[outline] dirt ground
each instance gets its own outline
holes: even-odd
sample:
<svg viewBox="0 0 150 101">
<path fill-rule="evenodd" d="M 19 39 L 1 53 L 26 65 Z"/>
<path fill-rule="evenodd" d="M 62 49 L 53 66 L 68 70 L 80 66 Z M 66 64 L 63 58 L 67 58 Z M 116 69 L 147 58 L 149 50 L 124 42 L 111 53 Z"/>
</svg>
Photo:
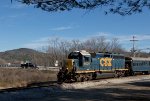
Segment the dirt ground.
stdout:
<svg viewBox="0 0 150 101">
<path fill-rule="evenodd" d="M 1 92 L 0 95 L 0 101 L 121 101 L 119 100 L 126 101 L 150 101 L 150 76 L 146 76 L 146 78 L 134 77 L 130 78 L 133 79 L 125 82 L 114 83 L 109 81 L 109 83 L 105 83 L 101 85 L 93 86 L 77 89 L 64 89 L 57 87 L 46 87 L 30 89 L 26 90 L 22 90 L 10 92 Z M 122 78 L 121 81 L 125 81 L 126 78 Z"/>
</svg>

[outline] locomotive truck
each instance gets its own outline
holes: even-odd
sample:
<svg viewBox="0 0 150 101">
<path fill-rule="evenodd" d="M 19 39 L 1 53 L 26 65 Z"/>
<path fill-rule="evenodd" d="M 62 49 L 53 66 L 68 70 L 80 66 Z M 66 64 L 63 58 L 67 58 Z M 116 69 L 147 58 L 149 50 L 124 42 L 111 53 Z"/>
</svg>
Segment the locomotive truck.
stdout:
<svg viewBox="0 0 150 101">
<path fill-rule="evenodd" d="M 62 82 L 79 81 L 84 81 L 94 79 L 96 79 L 98 74 L 107 73 L 113 73 L 114 75 L 114 77 L 118 77 L 132 75 L 137 72 L 141 72 L 145 74 L 148 74 L 150 71 L 150 58 L 142 58 L 126 57 L 122 54 L 118 54 L 105 52 L 106 53 L 101 52 L 95 53 L 90 53 L 84 50 L 80 50 L 82 51 L 76 51 L 72 52 L 68 55 L 68 59 L 65 60 L 63 65 L 60 69 L 57 75 L 58 82 Z"/>
</svg>

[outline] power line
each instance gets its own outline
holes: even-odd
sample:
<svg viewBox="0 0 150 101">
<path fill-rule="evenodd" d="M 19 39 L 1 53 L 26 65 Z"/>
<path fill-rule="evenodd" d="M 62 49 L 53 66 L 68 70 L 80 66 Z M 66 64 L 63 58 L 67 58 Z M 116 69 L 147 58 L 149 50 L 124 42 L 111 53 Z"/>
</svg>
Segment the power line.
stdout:
<svg viewBox="0 0 150 101">
<path fill-rule="evenodd" d="M 133 57 L 135 57 L 135 51 L 136 53 L 135 46 L 135 41 L 139 41 L 134 39 L 136 38 L 134 35 L 132 40 L 129 40 L 133 42 L 133 46 L 131 51 L 133 52 Z"/>
</svg>

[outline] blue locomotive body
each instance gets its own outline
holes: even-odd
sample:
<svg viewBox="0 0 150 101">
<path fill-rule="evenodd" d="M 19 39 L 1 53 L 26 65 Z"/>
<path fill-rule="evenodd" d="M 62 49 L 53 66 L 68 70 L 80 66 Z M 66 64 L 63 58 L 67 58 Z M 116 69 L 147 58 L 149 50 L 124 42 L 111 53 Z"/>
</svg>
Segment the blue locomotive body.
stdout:
<svg viewBox="0 0 150 101">
<path fill-rule="evenodd" d="M 125 60 L 123 55 L 121 54 L 104 53 L 96 53 L 95 57 L 92 57 L 92 61 L 91 65 L 94 69 L 94 71 L 103 72 L 115 72 L 117 70 L 125 70 L 124 63 L 125 65 Z"/>
<path fill-rule="evenodd" d="M 121 54 L 104 53 L 90 53 L 83 51 L 79 52 L 74 52 L 70 54 L 69 59 L 72 59 L 75 67 L 76 69 L 76 71 L 74 72 L 78 73 L 93 72 L 106 72 L 104 71 L 109 72 L 114 72 L 116 70 L 125 70 L 125 59 L 123 55 Z"/>
<path fill-rule="evenodd" d="M 91 53 L 84 51 L 74 51 L 76 52 L 71 52 L 65 62 L 64 66 L 60 70 L 57 76 L 58 77 L 58 81 L 64 81 L 68 80 L 81 81 L 87 80 L 94 79 L 96 78 L 98 73 L 100 74 L 105 73 L 113 73 L 115 77 L 125 76 L 129 75 L 133 75 L 136 72 L 141 72 L 145 74 L 148 74 L 150 70 L 150 58 L 140 58 L 126 57 L 122 54 L 106 53 Z"/>
<path fill-rule="evenodd" d="M 76 81 L 81 81 L 85 80 L 94 79 L 97 77 L 97 73 L 111 73 L 109 72 L 116 74 L 118 76 L 123 76 L 124 74 L 128 69 L 125 68 L 125 59 L 124 55 L 120 54 L 104 53 L 91 53 L 84 51 L 74 51 L 76 52 L 71 52 L 68 57 L 68 58 L 65 62 L 64 66 L 63 67 L 58 74 L 58 80 L 61 80 L 63 77 L 63 82 L 66 79 L 72 79 Z"/>
</svg>

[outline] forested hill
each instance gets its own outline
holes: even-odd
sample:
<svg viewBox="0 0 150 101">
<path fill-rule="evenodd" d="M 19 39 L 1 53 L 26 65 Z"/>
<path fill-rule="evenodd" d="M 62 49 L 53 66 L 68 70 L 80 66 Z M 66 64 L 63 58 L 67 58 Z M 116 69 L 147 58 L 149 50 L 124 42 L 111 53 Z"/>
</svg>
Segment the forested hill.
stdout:
<svg viewBox="0 0 150 101">
<path fill-rule="evenodd" d="M 20 63 L 22 61 L 27 61 L 38 62 L 38 63 L 42 62 L 42 61 L 44 57 L 45 53 L 40 52 L 32 49 L 25 48 L 21 48 L 19 49 L 9 50 L 4 52 L 0 52 L 0 62 L 1 64 L 10 62 L 11 63 Z"/>
</svg>

